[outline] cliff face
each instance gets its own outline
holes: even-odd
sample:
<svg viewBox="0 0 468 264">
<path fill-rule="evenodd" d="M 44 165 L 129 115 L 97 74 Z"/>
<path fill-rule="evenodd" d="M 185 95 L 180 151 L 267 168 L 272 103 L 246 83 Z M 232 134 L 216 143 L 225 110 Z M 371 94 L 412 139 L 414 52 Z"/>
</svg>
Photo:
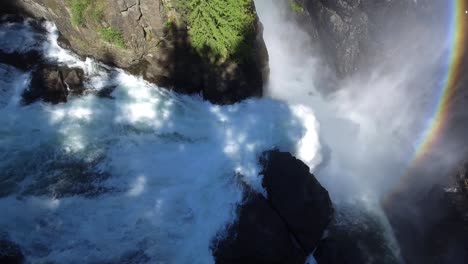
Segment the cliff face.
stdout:
<svg viewBox="0 0 468 264">
<path fill-rule="evenodd" d="M 89 56 L 110 64 L 126 69 L 135 74 L 141 75 L 148 80 L 162 86 L 186 93 L 201 93 L 204 98 L 216 103 L 232 103 L 253 96 L 261 96 L 263 81 L 266 77 L 268 57 L 262 36 L 261 26 L 257 19 L 254 26 L 255 36 L 246 37 L 245 42 L 250 48 L 245 60 L 240 61 L 234 58 L 219 60 L 209 59 L 192 48 L 188 32 L 190 27 L 185 23 L 185 14 L 177 10 L 178 0 L 72 0 L 68 1 L 56 0 L 19 0 L 14 2 L 16 7 L 37 18 L 44 18 L 56 24 L 62 36 L 61 44 L 83 56 Z"/>
<path fill-rule="evenodd" d="M 418 1 L 396 0 L 298 0 L 294 2 L 301 8 L 294 10 L 300 25 L 319 43 L 328 62 L 336 72 L 339 77 L 343 77 L 352 74 L 378 60 L 385 60 L 382 54 L 387 49 L 395 48 L 401 36 L 409 25 L 413 25 L 415 20 L 430 19 L 434 9 L 437 10 L 442 1 Z"/>
</svg>

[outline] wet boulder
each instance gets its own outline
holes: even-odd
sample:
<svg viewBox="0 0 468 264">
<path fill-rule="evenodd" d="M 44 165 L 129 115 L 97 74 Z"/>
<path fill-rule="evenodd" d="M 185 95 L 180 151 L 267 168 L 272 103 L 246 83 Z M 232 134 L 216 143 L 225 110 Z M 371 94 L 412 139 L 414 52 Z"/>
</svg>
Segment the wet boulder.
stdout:
<svg viewBox="0 0 468 264">
<path fill-rule="evenodd" d="M 332 219 L 333 213 L 332 204 L 328 192 L 310 172 L 308 166 L 288 153 L 274 150 L 266 153 L 262 161 L 264 167 L 263 176 L 263 185 L 267 192 L 269 202 L 281 216 L 288 228 L 294 235 L 305 252 L 312 252 L 316 247 L 322 236 L 324 231 Z"/>
<path fill-rule="evenodd" d="M 83 70 L 79 68 L 62 68 L 61 71 L 63 75 L 63 81 L 68 87 L 68 88 L 72 94 L 79 95 L 83 94 L 85 90 L 83 82 L 84 82 L 84 77 L 85 75 Z"/>
<path fill-rule="evenodd" d="M 67 102 L 67 97 L 70 91 L 76 94 L 81 94 L 84 90 L 83 82 L 84 80 L 84 74 L 83 70 L 76 68 L 69 68 L 65 66 L 49 65 L 41 65 L 39 69 L 33 72 L 29 88 L 23 92 L 22 96 L 24 104 L 28 105 L 38 100 L 42 100 L 49 103 L 56 104 L 64 102 Z"/>
<path fill-rule="evenodd" d="M 16 244 L 8 240 L 0 239 L 0 263 L 5 264 L 19 264 L 24 263 L 24 256 L 20 247 Z"/>
<path fill-rule="evenodd" d="M 227 233 L 215 242 L 213 251 L 216 263 L 221 264 L 250 263 L 280 263 L 303 264 L 306 257 L 290 235 L 286 226 L 281 218 L 269 204 L 267 200 L 261 195 L 251 190 L 246 190 L 243 204 L 240 207 L 238 213 L 239 217 L 237 221 L 229 227 Z"/>
<path fill-rule="evenodd" d="M 238 208 L 238 219 L 214 240 L 212 248 L 216 263 L 228 264 L 235 263 L 253 263 L 302 264 L 317 246 L 333 215 L 333 209 L 328 193 L 313 176 L 306 165 L 288 153 L 276 151 L 269 151 L 264 154 L 260 161 L 264 167 L 263 174 L 263 185 L 267 192 L 267 198 L 248 187 L 244 187 L 245 196 L 244 201 Z"/>
</svg>

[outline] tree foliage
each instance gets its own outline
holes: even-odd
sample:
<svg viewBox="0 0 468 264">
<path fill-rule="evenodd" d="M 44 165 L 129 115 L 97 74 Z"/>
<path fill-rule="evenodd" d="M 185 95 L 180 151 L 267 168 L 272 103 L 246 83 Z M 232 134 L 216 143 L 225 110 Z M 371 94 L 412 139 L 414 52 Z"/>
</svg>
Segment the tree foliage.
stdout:
<svg viewBox="0 0 468 264">
<path fill-rule="evenodd" d="M 255 25 L 256 15 L 253 6 L 252 0 L 187 0 L 186 5 L 188 12 L 187 21 L 189 25 L 189 34 L 192 45 L 198 52 L 205 52 L 207 48 L 211 54 L 223 59 L 242 56 L 250 46 L 246 43 L 255 31 Z"/>
</svg>

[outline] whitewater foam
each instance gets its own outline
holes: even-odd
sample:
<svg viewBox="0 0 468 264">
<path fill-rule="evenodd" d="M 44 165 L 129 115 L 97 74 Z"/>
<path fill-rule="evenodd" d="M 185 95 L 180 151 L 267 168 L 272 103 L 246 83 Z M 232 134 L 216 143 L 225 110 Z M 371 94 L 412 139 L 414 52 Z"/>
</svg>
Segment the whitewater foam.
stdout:
<svg viewBox="0 0 468 264">
<path fill-rule="evenodd" d="M 51 105 L 40 102 L 22 107 L 16 95 L 27 87 L 29 75 L 0 64 L 0 77 L 6 102 L 0 106 L 0 169 L 3 173 L 0 183 L 0 206 L 2 213 L 0 220 L 0 234 L 7 232 L 10 239 L 20 244 L 30 263 L 124 263 L 138 260 L 150 263 L 214 263 L 209 245 L 217 233 L 235 219 L 235 208 L 242 198 L 240 181 L 250 184 L 256 191 L 263 192 L 259 175 L 261 169 L 257 159 L 263 151 L 274 148 L 295 153 L 313 168 L 322 160 L 319 153 L 318 125 L 311 110 L 303 106 L 290 106 L 271 99 L 249 100 L 230 106 L 215 106 L 196 97 L 180 95 L 157 87 L 117 69 L 100 70 L 100 65 L 88 60 L 84 61 L 57 46 L 55 28 L 50 24 L 46 24 L 49 34 L 42 47 L 48 59 L 83 69 L 92 76 L 86 83 L 88 90 L 98 90 L 110 86 L 116 86 L 111 98 L 100 98 L 92 92 L 80 97 L 71 97 L 67 103 Z M 32 34 L 25 25 L 18 32 L 15 24 L 14 29 L 18 34 Z"/>
</svg>

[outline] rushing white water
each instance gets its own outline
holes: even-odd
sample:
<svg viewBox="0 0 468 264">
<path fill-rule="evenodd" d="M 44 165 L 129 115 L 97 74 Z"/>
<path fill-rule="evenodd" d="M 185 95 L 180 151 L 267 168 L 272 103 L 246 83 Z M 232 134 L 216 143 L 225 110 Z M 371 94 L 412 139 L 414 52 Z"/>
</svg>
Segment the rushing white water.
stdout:
<svg viewBox="0 0 468 264">
<path fill-rule="evenodd" d="M 245 182 L 262 193 L 257 159 L 262 152 L 274 147 L 295 153 L 313 168 L 321 162 L 317 123 L 310 109 L 301 105 L 291 106 L 271 99 L 249 100 L 230 106 L 215 106 L 196 97 L 183 96 L 159 88 L 117 69 L 104 71 L 101 66 L 89 60 L 83 61 L 57 46 L 55 27 L 47 23 L 48 39 L 38 47 L 30 27 L 26 24 L 10 24 L 0 28 L 1 41 L 0 49 L 8 52 L 17 51 L 22 52 L 33 46 L 43 50 L 49 59 L 84 69 L 92 77 L 87 81 L 88 91 L 97 90 L 110 86 L 116 86 L 111 98 L 101 98 L 90 92 L 80 97 L 70 98 L 67 103 L 52 105 L 39 102 L 26 106 L 20 104 L 21 92 L 27 88 L 30 75 L 0 63 L 0 170 L 2 174 L 0 178 L 0 237 L 5 236 L 20 244 L 29 262 L 40 263 L 213 263 L 209 243 L 223 227 L 235 219 L 234 210 L 241 197 L 240 180 Z"/>
<path fill-rule="evenodd" d="M 318 43 L 303 29 L 309 25 L 299 25 L 290 9 L 288 1 L 255 0 L 258 15 L 264 26 L 264 38 L 269 52 L 271 77 L 267 88 L 269 97 L 292 103 L 300 103 L 313 108 L 319 121 L 324 161 L 316 171 L 319 178 L 330 193 L 338 211 L 342 208 L 356 208 L 357 214 L 366 214 L 377 219 L 380 230 L 374 232 L 382 232 L 388 244 L 388 248 L 398 258 L 398 248 L 394 239 L 391 228 L 380 206 L 380 199 L 395 187 L 406 171 L 408 164 L 411 160 L 421 131 L 438 99 L 436 95 L 443 82 L 445 64 L 444 59 L 450 50 L 450 43 L 444 40 L 446 29 L 445 10 L 441 9 L 434 16 L 434 21 L 430 22 L 424 18 L 415 18 L 403 28 L 391 28 L 396 32 L 380 32 L 380 48 L 382 58 L 369 70 L 359 72 L 342 81 L 326 82 L 332 77 L 318 48 Z M 343 214 L 343 225 L 347 225 L 350 230 L 366 229 L 365 224 L 347 219 L 355 216 Z M 325 85 L 337 85 L 325 96 L 319 92 L 328 89 Z M 386 18 L 388 21 L 402 19 L 400 16 Z M 365 243 L 370 241 L 356 241 Z"/>
</svg>

